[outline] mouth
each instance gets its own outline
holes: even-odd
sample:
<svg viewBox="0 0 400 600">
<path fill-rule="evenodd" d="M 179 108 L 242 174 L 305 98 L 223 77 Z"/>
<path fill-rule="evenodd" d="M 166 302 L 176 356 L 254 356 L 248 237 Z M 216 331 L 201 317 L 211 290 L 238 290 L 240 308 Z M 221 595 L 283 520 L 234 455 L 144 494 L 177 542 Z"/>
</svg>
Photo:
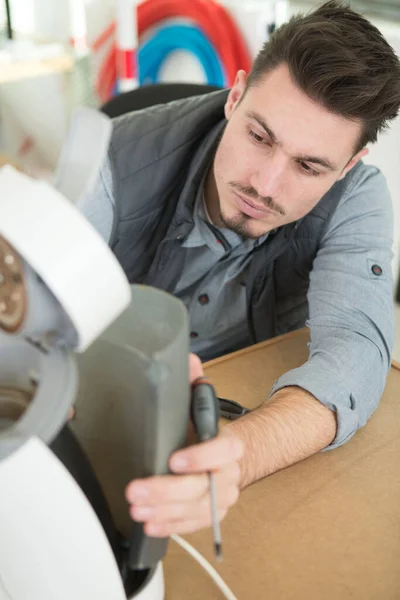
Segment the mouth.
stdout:
<svg viewBox="0 0 400 600">
<path fill-rule="evenodd" d="M 276 216 L 276 212 L 254 203 L 253 201 L 242 195 L 234 191 L 235 200 L 236 204 L 240 211 L 249 216 L 256 219 L 264 219 L 270 216 Z"/>
</svg>

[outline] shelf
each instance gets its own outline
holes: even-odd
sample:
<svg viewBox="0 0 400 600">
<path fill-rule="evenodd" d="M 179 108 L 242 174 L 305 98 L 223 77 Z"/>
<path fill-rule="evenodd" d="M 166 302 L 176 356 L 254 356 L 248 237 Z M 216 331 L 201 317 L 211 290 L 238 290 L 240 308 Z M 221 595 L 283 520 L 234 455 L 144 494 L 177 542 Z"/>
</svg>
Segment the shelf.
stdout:
<svg viewBox="0 0 400 600">
<path fill-rule="evenodd" d="M 72 71 L 74 64 L 74 58 L 68 55 L 58 56 L 58 57 L 36 60 L 0 60 L 0 84 L 10 83 L 29 78 L 33 78 L 59 72 Z"/>
</svg>

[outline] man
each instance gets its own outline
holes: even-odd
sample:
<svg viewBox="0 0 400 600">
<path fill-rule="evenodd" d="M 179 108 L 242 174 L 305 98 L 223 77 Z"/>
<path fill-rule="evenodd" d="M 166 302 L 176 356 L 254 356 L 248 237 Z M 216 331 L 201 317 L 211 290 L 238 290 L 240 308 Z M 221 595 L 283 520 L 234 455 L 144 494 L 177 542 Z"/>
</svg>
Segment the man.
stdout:
<svg viewBox="0 0 400 600">
<path fill-rule="evenodd" d="M 210 524 L 207 470 L 215 470 L 221 519 L 238 497 L 239 491 L 253 482 L 326 448 L 332 449 L 347 441 L 367 420 L 379 403 L 390 364 L 393 334 L 391 262 L 392 226 L 391 202 L 384 178 L 376 168 L 362 164 L 367 147 L 397 114 L 400 103 L 400 62 L 376 28 L 350 9 L 332 1 L 307 16 L 296 17 L 276 31 L 256 59 L 249 77 L 240 70 L 231 90 L 180 101 L 123 116 L 115 121 L 112 144 L 95 191 L 81 208 L 109 242 L 131 281 L 162 287 L 184 301 L 190 314 L 192 351 L 205 360 L 308 324 L 311 337 L 309 360 L 302 366 L 279 377 L 262 407 L 224 428 L 218 439 L 180 451 L 171 458 L 170 466 L 175 475 L 131 482 L 126 493 L 133 519 L 144 522 L 148 535 L 159 536 L 193 531 Z M 191 378 L 201 374 L 201 362 L 191 355 Z"/>
</svg>

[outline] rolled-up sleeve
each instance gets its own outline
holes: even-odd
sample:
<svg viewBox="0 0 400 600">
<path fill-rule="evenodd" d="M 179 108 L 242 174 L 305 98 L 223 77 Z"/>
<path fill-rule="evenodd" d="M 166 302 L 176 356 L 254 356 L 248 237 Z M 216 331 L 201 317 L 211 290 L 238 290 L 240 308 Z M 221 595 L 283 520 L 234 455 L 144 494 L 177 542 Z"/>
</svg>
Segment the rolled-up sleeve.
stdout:
<svg viewBox="0 0 400 600">
<path fill-rule="evenodd" d="M 354 180 L 340 202 L 322 238 L 312 269 L 308 294 L 309 318 L 307 322 L 310 332 L 309 357 L 304 365 L 285 374 L 275 382 L 270 395 L 286 386 L 298 386 L 308 391 L 322 403 L 336 412 L 338 425 L 336 437 L 328 449 L 336 448 L 352 437 L 357 430 L 364 425 L 377 407 L 383 392 L 390 364 L 394 339 L 393 286 L 391 265 L 392 255 L 393 217 L 391 199 L 384 176 L 375 167 L 364 167 Z"/>
</svg>

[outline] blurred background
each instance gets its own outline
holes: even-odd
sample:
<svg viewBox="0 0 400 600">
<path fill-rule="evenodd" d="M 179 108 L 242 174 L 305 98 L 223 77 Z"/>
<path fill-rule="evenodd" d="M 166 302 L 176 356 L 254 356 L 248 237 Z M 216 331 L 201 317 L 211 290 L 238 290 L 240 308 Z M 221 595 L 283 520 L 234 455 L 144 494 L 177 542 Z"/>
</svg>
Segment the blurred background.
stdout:
<svg viewBox="0 0 400 600">
<path fill-rule="evenodd" d="M 237 69 L 248 70 L 255 55 L 272 31 L 296 12 L 305 12 L 321 2 L 276 0 L 113 0 L 0 0 L 0 164 L 10 163 L 36 177 L 49 177 L 55 167 L 72 110 L 77 106 L 101 107 L 112 98 L 138 86 L 144 86 L 162 82 L 181 82 L 206 83 L 221 87 L 231 87 Z M 366 161 L 378 166 L 387 178 L 393 201 L 394 219 L 393 273 L 396 281 L 396 300 L 400 302 L 400 117 L 372 148 Z M 350 0 L 348 4 L 363 13 L 378 27 L 400 56 L 400 0 Z M 400 361 L 400 335 L 394 353 Z M 396 304 L 396 313 L 400 329 L 400 305 Z"/>
</svg>

